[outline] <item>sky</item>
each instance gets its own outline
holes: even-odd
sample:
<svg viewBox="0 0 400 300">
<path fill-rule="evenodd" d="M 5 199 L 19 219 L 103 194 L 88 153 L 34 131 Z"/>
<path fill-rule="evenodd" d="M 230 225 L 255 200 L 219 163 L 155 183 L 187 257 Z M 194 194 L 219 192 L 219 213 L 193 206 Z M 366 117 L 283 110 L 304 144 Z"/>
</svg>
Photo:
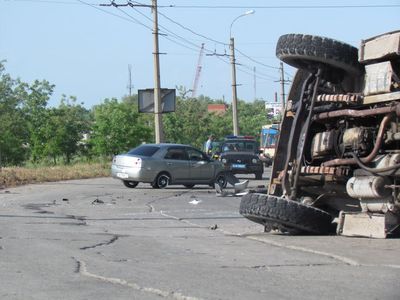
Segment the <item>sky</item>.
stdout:
<svg viewBox="0 0 400 300">
<path fill-rule="evenodd" d="M 251 101 L 257 98 L 273 102 L 275 93 L 280 93 L 280 82 L 279 61 L 275 56 L 276 42 L 281 35 L 291 33 L 312 34 L 336 39 L 358 47 L 361 40 L 383 33 L 400 29 L 400 0 L 355 0 L 309 1 L 223 0 L 158 0 L 159 10 L 160 75 L 162 88 L 184 87 L 188 90 L 193 88 L 199 60 L 201 45 L 205 44 L 200 61 L 201 69 L 196 94 L 208 96 L 213 99 L 224 99 L 229 105 L 232 97 L 231 66 L 229 60 L 229 44 L 230 32 L 235 40 L 237 67 L 237 93 L 240 100 Z M 132 93 L 136 94 L 138 89 L 154 88 L 152 16 L 150 7 L 124 7 L 100 6 L 100 4 L 110 4 L 110 0 L 0 0 L 0 61 L 5 60 L 6 71 L 14 78 L 30 83 L 37 79 L 46 80 L 55 85 L 54 93 L 49 102 L 49 106 L 58 106 L 63 95 L 74 96 L 88 108 L 101 103 L 107 98 L 121 98 L 129 94 L 129 67 L 131 65 Z M 284 64 L 285 80 L 290 80 L 296 71 L 289 66 Z M 150 5 L 152 0 L 139 0 L 141 4 Z M 252 9 L 256 13 L 237 18 Z M 126 4 L 127 0 L 114 0 L 118 4 Z M 289 82 L 285 87 L 287 92 L 291 86 Z"/>
</svg>

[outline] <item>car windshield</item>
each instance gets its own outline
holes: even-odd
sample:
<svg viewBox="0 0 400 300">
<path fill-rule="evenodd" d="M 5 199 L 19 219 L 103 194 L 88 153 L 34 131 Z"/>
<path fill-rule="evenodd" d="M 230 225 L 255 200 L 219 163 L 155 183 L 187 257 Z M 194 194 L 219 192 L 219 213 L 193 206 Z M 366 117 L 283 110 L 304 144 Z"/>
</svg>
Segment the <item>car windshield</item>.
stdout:
<svg viewBox="0 0 400 300">
<path fill-rule="evenodd" d="M 223 143 L 222 148 L 222 152 L 237 151 L 255 152 L 257 148 L 256 143 L 255 141 L 227 141 Z"/>
<path fill-rule="evenodd" d="M 158 146 L 144 145 L 142 145 L 129 151 L 128 154 L 133 155 L 141 156 L 150 157 L 160 149 Z"/>
</svg>

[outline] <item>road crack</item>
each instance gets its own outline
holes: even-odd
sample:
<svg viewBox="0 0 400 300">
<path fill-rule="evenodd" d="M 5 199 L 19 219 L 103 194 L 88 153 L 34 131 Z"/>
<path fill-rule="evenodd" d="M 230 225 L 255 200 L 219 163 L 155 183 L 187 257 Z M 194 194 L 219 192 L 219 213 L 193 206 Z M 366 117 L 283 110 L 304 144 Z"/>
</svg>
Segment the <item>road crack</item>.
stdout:
<svg viewBox="0 0 400 300">
<path fill-rule="evenodd" d="M 138 284 L 133 282 L 129 282 L 123 279 L 112 277 L 107 277 L 91 273 L 87 269 L 86 263 L 84 261 L 73 258 L 77 264 L 76 273 L 81 274 L 79 275 L 102 281 L 107 283 L 124 286 L 141 292 L 156 295 L 165 298 L 170 298 L 178 300 L 201 300 L 201 298 L 194 297 L 183 295 L 182 293 L 173 291 L 165 291 L 157 288 L 147 287 L 143 287 Z"/>
<path fill-rule="evenodd" d="M 103 246 L 107 246 L 114 243 L 115 242 L 119 239 L 119 236 L 117 235 L 115 235 L 108 241 L 103 242 L 90 246 L 81 247 L 80 250 L 84 250 L 91 249 Z"/>
</svg>

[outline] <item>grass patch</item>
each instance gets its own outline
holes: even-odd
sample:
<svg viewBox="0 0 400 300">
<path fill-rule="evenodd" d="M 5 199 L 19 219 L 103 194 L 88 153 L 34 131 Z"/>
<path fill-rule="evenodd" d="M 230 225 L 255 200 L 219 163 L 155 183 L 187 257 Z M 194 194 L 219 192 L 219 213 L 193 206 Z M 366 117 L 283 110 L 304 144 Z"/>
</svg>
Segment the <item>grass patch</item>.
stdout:
<svg viewBox="0 0 400 300">
<path fill-rule="evenodd" d="M 5 188 L 34 183 L 53 182 L 65 180 L 104 177 L 110 176 L 111 163 L 79 163 L 73 165 L 63 166 L 41 167 L 6 167 L 0 169 L 0 188 Z"/>
</svg>

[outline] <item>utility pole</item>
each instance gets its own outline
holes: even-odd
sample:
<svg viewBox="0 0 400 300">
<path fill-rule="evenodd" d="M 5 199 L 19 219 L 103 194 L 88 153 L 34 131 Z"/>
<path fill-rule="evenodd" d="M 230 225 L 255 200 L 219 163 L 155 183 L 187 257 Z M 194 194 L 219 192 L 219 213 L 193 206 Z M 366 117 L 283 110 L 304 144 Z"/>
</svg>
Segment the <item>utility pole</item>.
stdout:
<svg viewBox="0 0 400 300">
<path fill-rule="evenodd" d="M 232 96 L 233 94 L 232 101 L 233 121 L 233 134 L 235 135 L 239 135 L 238 121 L 237 106 L 237 94 L 236 73 L 236 66 L 235 55 L 234 42 L 234 38 L 230 36 L 230 48 L 231 52 L 230 59 L 231 57 L 232 74 Z"/>
<path fill-rule="evenodd" d="M 256 68 L 254 65 L 253 69 L 253 73 L 254 85 L 254 101 L 258 100 L 257 99 L 257 92 L 256 77 Z"/>
<path fill-rule="evenodd" d="M 284 73 L 283 64 L 284 63 L 280 62 L 280 69 L 281 75 L 280 79 L 281 87 L 281 99 L 282 113 L 284 112 L 285 108 L 285 84 Z"/>
<path fill-rule="evenodd" d="M 132 95 L 132 87 L 133 89 L 132 80 L 132 70 L 131 72 L 132 67 L 129 63 L 128 68 L 128 85 L 129 97 L 133 96 Z"/>
<path fill-rule="evenodd" d="M 163 142 L 163 130 L 162 115 L 160 79 L 159 50 L 159 45 L 158 38 L 159 34 L 158 25 L 158 11 L 157 0 L 152 0 L 152 5 L 147 5 L 138 3 L 134 3 L 129 1 L 125 4 L 117 4 L 113 0 L 108 4 L 100 4 L 100 6 L 112 6 L 117 8 L 120 7 L 150 7 L 152 8 L 154 28 L 153 26 L 153 46 L 154 68 L 154 99 L 155 131 L 155 142 L 159 143 Z"/>
<path fill-rule="evenodd" d="M 158 38 L 159 34 L 158 29 L 158 19 L 157 0 L 152 0 L 152 8 L 154 25 L 153 34 L 153 40 L 154 46 L 153 50 L 154 62 L 154 99 L 155 131 L 155 142 L 159 143 L 163 142 L 163 128 L 162 117 L 161 96 L 160 79 L 159 50 L 159 43 Z"/>
<path fill-rule="evenodd" d="M 234 43 L 234 39 L 232 35 L 232 27 L 236 20 L 237 20 L 242 17 L 249 15 L 254 14 L 255 10 L 250 10 L 246 12 L 245 13 L 238 16 L 234 19 L 233 20 L 230 25 L 230 46 L 231 54 L 230 56 L 232 68 L 232 93 L 233 95 L 232 100 L 233 122 L 233 127 L 234 135 L 239 135 L 238 117 L 237 104 L 238 99 L 237 98 L 237 93 L 236 72 L 235 50 Z"/>
</svg>

